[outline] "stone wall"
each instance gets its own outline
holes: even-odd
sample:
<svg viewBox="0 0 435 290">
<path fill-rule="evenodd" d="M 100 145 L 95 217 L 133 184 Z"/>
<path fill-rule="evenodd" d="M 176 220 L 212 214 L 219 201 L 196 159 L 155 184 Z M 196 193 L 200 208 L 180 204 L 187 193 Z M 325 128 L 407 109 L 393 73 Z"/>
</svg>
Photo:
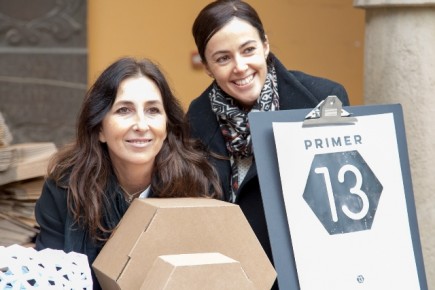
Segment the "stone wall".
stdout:
<svg viewBox="0 0 435 290">
<path fill-rule="evenodd" d="M 87 83 L 86 0 L 0 0 L 0 110 L 13 136 L 12 143 L 35 142 L 53 142 L 57 145 L 62 145 L 70 141 L 75 135 L 75 124 L 80 105 L 87 88 Z"/>
<path fill-rule="evenodd" d="M 433 130 L 433 118 L 435 111 L 435 0 L 354 0 L 354 5 L 365 9 L 366 14 L 365 27 L 364 80 L 364 94 L 365 104 L 377 104 L 400 103 L 403 108 L 415 203 L 417 212 L 418 224 L 425 268 L 425 272 L 429 289 L 435 289 L 435 196 L 433 192 L 435 185 L 435 130 Z"/>
</svg>

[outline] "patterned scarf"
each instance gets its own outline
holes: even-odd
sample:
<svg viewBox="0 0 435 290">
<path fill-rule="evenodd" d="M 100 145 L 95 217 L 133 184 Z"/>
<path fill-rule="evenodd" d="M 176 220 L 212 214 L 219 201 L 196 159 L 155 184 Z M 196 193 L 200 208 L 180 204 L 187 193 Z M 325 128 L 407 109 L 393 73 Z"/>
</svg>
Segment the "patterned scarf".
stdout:
<svg viewBox="0 0 435 290">
<path fill-rule="evenodd" d="M 235 100 L 227 94 L 214 82 L 212 89 L 209 95 L 213 112 L 216 114 L 220 127 L 222 133 L 226 142 L 226 147 L 230 154 L 230 159 L 232 171 L 231 182 L 232 193 L 233 197 L 231 201 L 235 201 L 235 195 L 239 187 L 237 159 L 249 157 L 253 155 L 251 136 L 248 120 L 248 112 L 243 110 L 238 107 Z M 274 66 L 269 66 L 265 82 L 258 99 L 250 111 L 272 111 L 279 110 L 279 98 L 278 93 L 276 72 Z"/>
</svg>

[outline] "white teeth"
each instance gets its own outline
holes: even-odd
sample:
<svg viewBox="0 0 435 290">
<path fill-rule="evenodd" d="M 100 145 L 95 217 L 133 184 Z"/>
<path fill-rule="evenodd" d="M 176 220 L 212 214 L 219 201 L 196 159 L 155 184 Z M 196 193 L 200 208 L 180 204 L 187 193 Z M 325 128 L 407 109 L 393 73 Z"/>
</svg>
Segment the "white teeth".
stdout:
<svg viewBox="0 0 435 290">
<path fill-rule="evenodd" d="M 249 83 L 253 80 L 254 76 L 255 75 L 251 75 L 246 78 L 241 80 L 235 81 L 236 85 L 241 86 L 243 86 Z"/>
</svg>

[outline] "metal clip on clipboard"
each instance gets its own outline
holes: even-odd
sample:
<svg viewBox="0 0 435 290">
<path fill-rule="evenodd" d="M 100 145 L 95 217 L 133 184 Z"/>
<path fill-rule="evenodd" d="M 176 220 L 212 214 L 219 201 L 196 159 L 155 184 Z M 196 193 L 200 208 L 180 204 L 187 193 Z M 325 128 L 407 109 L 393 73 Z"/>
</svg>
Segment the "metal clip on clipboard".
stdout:
<svg viewBox="0 0 435 290">
<path fill-rule="evenodd" d="M 352 115 L 346 111 L 342 109 L 342 103 L 337 96 L 329 96 L 324 100 L 323 100 L 306 116 L 302 126 L 303 127 L 323 126 L 328 125 L 353 125 L 358 119 L 349 116 Z"/>
</svg>

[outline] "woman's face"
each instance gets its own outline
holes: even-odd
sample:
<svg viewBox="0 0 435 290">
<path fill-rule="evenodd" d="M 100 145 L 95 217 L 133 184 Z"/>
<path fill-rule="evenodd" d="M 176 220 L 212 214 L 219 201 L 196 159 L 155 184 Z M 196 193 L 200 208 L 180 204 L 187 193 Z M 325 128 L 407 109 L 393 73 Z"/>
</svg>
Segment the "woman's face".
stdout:
<svg viewBox="0 0 435 290">
<path fill-rule="evenodd" d="M 103 119 L 102 126 L 99 136 L 99 140 L 107 144 L 109 153 L 114 167 L 119 170 L 135 165 L 139 165 L 143 168 L 152 168 L 156 156 L 161 150 L 163 143 L 167 136 L 167 118 L 160 91 L 154 82 L 142 76 L 125 79 L 119 86 L 113 106 Z"/>
<path fill-rule="evenodd" d="M 207 73 L 214 78 L 221 89 L 234 98 L 244 107 L 248 108 L 252 107 L 258 98 L 265 82 L 267 71 L 267 66 L 266 59 L 269 52 L 269 43 L 262 41 L 256 28 L 247 22 L 236 18 L 234 18 L 212 36 L 206 46 L 205 53 Z"/>
</svg>

